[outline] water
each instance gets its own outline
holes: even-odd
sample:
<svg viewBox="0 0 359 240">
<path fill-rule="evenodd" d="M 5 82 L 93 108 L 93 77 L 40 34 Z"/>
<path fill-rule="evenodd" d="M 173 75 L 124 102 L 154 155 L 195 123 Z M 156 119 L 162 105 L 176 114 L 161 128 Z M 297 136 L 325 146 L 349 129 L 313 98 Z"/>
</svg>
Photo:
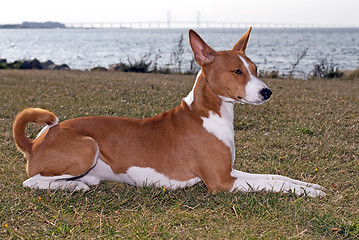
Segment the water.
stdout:
<svg viewBox="0 0 359 240">
<path fill-rule="evenodd" d="M 10 61 L 35 58 L 44 61 L 49 59 L 58 64 L 66 63 L 73 69 L 89 69 L 95 66 L 101 66 L 108 67 L 114 63 L 139 60 L 145 56 L 153 62 L 157 61 L 158 65 L 163 67 L 168 65 L 171 61 L 171 55 L 183 33 L 185 51 L 183 55 L 183 69 L 189 68 L 189 62 L 193 58 L 188 41 L 188 29 L 182 29 L 0 29 L 0 57 Z M 336 64 L 341 69 L 356 69 L 359 65 L 359 29 L 258 29 L 253 29 L 246 53 L 258 66 L 260 70 L 270 71 L 274 70 L 287 74 L 295 60 L 297 54 L 308 48 L 307 54 L 297 66 L 296 75 L 306 75 L 313 69 L 313 65 L 326 58 Z M 247 29 L 199 29 L 198 32 L 207 43 L 216 50 L 223 50 L 230 49 L 238 40 Z"/>
</svg>

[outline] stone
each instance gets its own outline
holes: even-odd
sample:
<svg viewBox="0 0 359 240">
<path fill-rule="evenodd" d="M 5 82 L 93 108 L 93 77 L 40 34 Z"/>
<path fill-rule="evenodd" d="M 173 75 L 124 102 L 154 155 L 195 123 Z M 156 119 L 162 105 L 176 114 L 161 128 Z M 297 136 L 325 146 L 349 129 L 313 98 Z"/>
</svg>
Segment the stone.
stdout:
<svg viewBox="0 0 359 240">
<path fill-rule="evenodd" d="M 109 67 L 108 71 L 122 71 L 124 67 L 124 64 L 122 63 L 116 63 L 118 64 L 114 64 Z"/>
<path fill-rule="evenodd" d="M 55 65 L 54 62 L 50 61 L 52 60 L 46 60 L 48 61 L 41 62 L 41 65 L 42 69 L 47 70 L 49 70 L 52 65 Z"/>
<path fill-rule="evenodd" d="M 104 67 L 98 66 L 95 67 L 90 70 L 93 71 L 108 71 L 108 69 Z"/>
<path fill-rule="evenodd" d="M 50 70 L 70 70 L 70 68 L 67 64 L 63 64 L 59 65 L 53 64 L 55 65 L 51 65 L 49 69 Z"/>
<path fill-rule="evenodd" d="M 32 59 L 34 60 L 26 60 L 21 64 L 19 68 L 22 69 L 42 69 L 40 61 L 36 59 Z"/>
</svg>

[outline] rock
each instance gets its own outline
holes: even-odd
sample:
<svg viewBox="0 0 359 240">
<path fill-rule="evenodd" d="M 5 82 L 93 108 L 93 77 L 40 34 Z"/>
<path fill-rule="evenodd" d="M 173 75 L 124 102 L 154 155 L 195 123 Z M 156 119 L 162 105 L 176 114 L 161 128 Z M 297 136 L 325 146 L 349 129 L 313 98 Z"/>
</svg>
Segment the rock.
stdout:
<svg viewBox="0 0 359 240">
<path fill-rule="evenodd" d="M 19 60 L 15 61 L 11 63 L 7 64 L 8 68 L 11 69 L 19 69 L 23 62 L 24 61 L 20 61 Z"/>
<path fill-rule="evenodd" d="M 22 69 L 42 69 L 41 64 L 38 59 L 35 59 L 31 60 L 27 60 L 22 63 L 19 68 Z"/>
<path fill-rule="evenodd" d="M 7 60 L 5 59 L 1 59 L 0 57 L 0 69 L 7 69 L 8 67 Z"/>
<path fill-rule="evenodd" d="M 70 70 L 70 67 L 66 64 L 62 64 L 60 65 L 56 64 L 50 60 L 48 60 L 46 61 L 41 63 L 42 69 L 49 70 Z"/>
<path fill-rule="evenodd" d="M 116 63 L 118 64 L 114 64 L 109 67 L 108 71 L 122 71 L 124 67 L 123 65 L 125 64 L 121 63 Z"/>
<path fill-rule="evenodd" d="M 42 69 L 47 70 L 49 70 L 52 65 L 55 65 L 54 62 L 50 61 L 52 60 L 48 60 L 44 62 L 41 62 L 41 65 Z"/>
<path fill-rule="evenodd" d="M 59 65 L 53 64 L 55 65 L 51 65 L 49 68 L 49 70 L 70 70 L 70 68 L 67 64 L 63 64 Z"/>
<path fill-rule="evenodd" d="M 108 69 L 104 67 L 98 66 L 95 67 L 90 70 L 93 71 L 108 71 Z"/>
</svg>

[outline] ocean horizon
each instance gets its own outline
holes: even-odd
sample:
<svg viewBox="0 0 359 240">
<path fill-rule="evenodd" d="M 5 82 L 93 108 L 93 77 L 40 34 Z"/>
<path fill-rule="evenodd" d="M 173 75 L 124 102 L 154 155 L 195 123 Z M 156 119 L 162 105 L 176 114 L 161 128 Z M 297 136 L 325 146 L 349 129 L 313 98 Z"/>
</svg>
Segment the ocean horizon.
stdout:
<svg viewBox="0 0 359 240">
<path fill-rule="evenodd" d="M 143 59 L 151 62 L 161 68 L 172 68 L 174 60 L 172 54 L 176 50 L 182 34 L 184 51 L 181 56 L 182 64 L 182 70 L 188 69 L 192 58 L 192 54 L 188 40 L 188 29 L 103 29 L 95 28 L 85 29 L 66 28 L 62 29 L 0 29 L 0 58 L 4 58 L 9 62 L 17 60 L 36 59 L 42 61 L 51 60 L 57 64 L 67 64 L 73 69 L 86 70 L 97 66 L 108 67 L 116 63 L 129 61 L 133 62 Z M 307 50 L 307 53 L 296 67 L 295 75 L 306 77 L 313 69 L 315 65 L 326 59 L 327 63 L 342 70 L 352 70 L 359 67 L 359 28 L 253 28 L 246 53 L 257 65 L 259 70 L 268 72 L 277 71 L 282 74 L 288 74 L 297 58 L 297 55 Z M 201 28 L 195 30 L 214 50 L 230 50 L 247 29 L 223 28 L 209 29 Z"/>
</svg>

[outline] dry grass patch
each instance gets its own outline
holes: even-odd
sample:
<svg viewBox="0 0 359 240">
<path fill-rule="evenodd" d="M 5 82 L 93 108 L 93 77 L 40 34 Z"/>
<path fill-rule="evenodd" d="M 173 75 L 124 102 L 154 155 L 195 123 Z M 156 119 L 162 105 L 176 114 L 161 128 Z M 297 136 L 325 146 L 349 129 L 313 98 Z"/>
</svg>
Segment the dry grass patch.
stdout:
<svg viewBox="0 0 359 240">
<path fill-rule="evenodd" d="M 255 173 L 273 173 L 320 184 L 327 188 L 327 196 L 323 198 L 298 197 L 291 194 L 257 193 L 222 193 L 210 196 L 203 184 L 175 191 L 151 188 L 138 188 L 116 183 L 104 182 L 87 192 L 37 191 L 22 188 L 22 183 L 26 178 L 24 157 L 15 149 L 11 134 L 11 126 L 16 114 L 26 107 L 41 107 L 53 111 L 62 121 L 74 117 L 94 115 L 109 115 L 139 118 L 148 117 L 176 106 L 192 87 L 195 76 L 95 72 L 27 71 L 0 71 L 0 176 L 0 239 L 35 238 L 103 239 L 127 238 L 134 239 L 266 239 L 291 238 L 318 239 L 357 238 L 359 233 L 358 187 L 359 179 L 359 100 L 357 95 L 359 88 L 359 80 L 279 80 L 273 79 L 266 81 L 274 93 L 272 99 L 266 104 L 259 106 L 237 105 L 235 112 L 235 138 L 237 152 L 236 167 L 244 171 Z M 36 136 L 39 127 L 31 126 L 28 130 L 29 136 Z"/>
</svg>

